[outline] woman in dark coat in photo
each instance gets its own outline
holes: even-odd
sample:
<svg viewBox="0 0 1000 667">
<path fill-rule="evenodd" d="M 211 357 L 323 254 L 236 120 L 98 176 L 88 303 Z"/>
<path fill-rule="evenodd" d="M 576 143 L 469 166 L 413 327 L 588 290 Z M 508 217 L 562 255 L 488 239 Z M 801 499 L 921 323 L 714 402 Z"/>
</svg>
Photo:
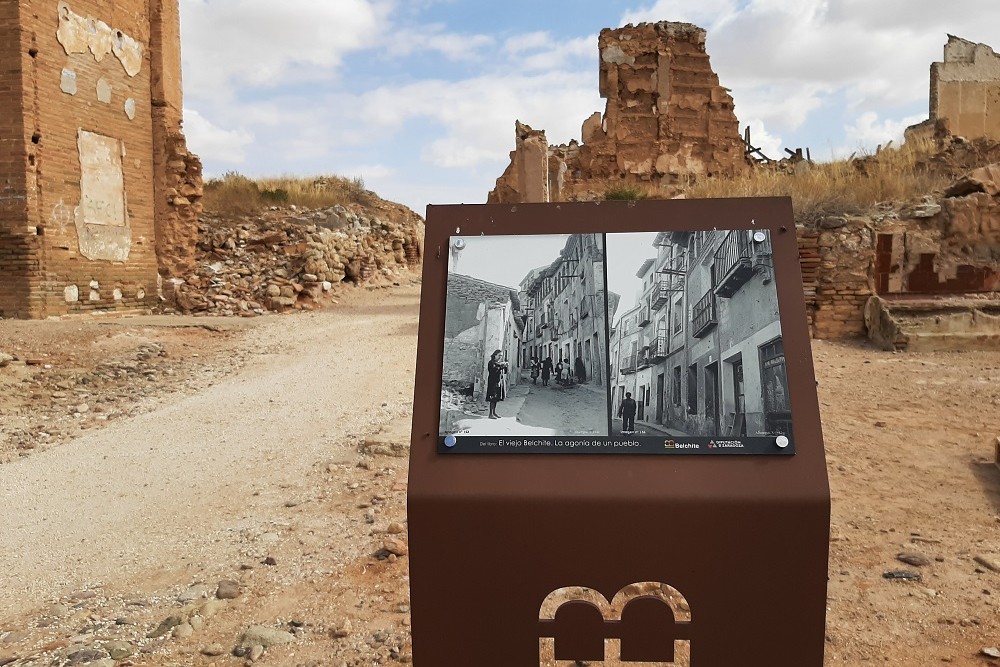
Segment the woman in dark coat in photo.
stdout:
<svg viewBox="0 0 1000 667">
<path fill-rule="evenodd" d="M 488 364 L 487 387 L 487 393 L 486 398 L 489 403 L 490 410 L 489 415 L 489 419 L 498 419 L 499 417 L 496 413 L 496 408 L 497 402 L 504 400 L 505 389 L 503 385 L 503 376 L 508 367 L 507 363 L 501 360 L 502 350 L 498 349 L 492 354 Z"/>
<path fill-rule="evenodd" d="M 541 373 L 542 377 L 542 381 L 543 386 L 547 386 L 553 369 L 553 362 L 551 356 L 548 356 L 542 363 Z"/>
<path fill-rule="evenodd" d="M 582 384 L 586 382 L 586 367 L 584 362 L 581 357 L 577 356 L 575 360 L 575 373 L 579 384 Z"/>
</svg>

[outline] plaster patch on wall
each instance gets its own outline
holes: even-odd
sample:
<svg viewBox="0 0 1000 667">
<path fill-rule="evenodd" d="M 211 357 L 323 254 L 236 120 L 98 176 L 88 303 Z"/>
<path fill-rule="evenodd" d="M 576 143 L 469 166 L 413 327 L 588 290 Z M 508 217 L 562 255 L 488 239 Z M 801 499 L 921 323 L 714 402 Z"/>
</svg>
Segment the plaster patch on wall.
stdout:
<svg viewBox="0 0 1000 667">
<path fill-rule="evenodd" d="M 138 41 L 120 31 L 115 31 L 112 46 L 113 52 L 118 59 L 122 64 L 127 74 L 131 77 L 135 77 L 141 69 L 143 54 L 143 47 Z"/>
<path fill-rule="evenodd" d="M 68 55 L 76 53 L 85 53 L 88 48 L 88 40 L 89 30 L 86 18 L 73 13 L 65 2 L 60 2 L 58 6 L 59 22 L 56 37 Z"/>
<path fill-rule="evenodd" d="M 60 88 L 65 94 L 74 95 L 77 93 L 77 80 L 76 73 L 73 71 L 65 68 L 61 70 Z"/>
<path fill-rule="evenodd" d="M 126 115 L 130 120 L 134 120 L 136 113 L 136 103 L 133 98 L 129 98 L 125 100 L 124 106 L 124 110 Z"/>
<path fill-rule="evenodd" d="M 82 16 L 73 12 L 65 1 L 58 3 L 59 24 L 56 35 L 67 55 L 84 53 L 90 50 L 97 62 L 101 62 L 107 54 L 113 53 L 130 77 L 135 77 L 141 69 L 144 47 L 139 41 L 95 18 Z"/>
<path fill-rule="evenodd" d="M 105 78 L 100 78 L 97 83 L 96 88 L 97 94 L 97 98 L 100 102 L 108 104 L 111 102 L 112 92 L 112 88 L 109 82 Z"/>
<path fill-rule="evenodd" d="M 114 289 L 112 294 L 113 300 L 118 301 L 122 300 L 123 296 L 122 290 L 118 288 Z"/>
<path fill-rule="evenodd" d="M 100 301 L 100 295 L 98 291 L 91 288 L 89 296 L 89 301 L 93 302 Z"/>
<path fill-rule="evenodd" d="M 127 212 L 127 204 L 122 166 L 124 147 L 120 140 L 81 130 L 78 134 L 78 149 L 81 168 L 80 185 L 81 195 L 80 204 L 75 211 L 75 219 L 81 254 L 91 260 L 127 261 L 132 241 Z"/>
<path fill-rule="evenodd" d="M 88 17 L 88 21 L 89 49 L 98 63 L 102 62 L 105 56 L 112 52 L 112 37 L 113 29 L 104 22 Z"/>
<path fill-rule="evenodd" d="M 68 285 L 64 290 L 64 298 L 67 303 L 73 303 L 79 301 L 79 290 L 78 286 L 74 285 Z"/>
</svg>

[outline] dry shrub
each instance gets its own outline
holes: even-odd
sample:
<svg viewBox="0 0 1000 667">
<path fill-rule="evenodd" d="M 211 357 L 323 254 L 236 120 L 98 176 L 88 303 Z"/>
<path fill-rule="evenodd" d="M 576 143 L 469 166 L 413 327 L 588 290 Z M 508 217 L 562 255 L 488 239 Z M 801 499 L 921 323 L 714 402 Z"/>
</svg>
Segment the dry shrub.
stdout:
<svg viewBox="0 0 1000 667">
<path fill-rule="evenodd" d="M 289 176 L 252 179 L 232 170 L 219 178 L 211 179 L 205 182 L 203 204 L 206 212 L 222 216 L 249 215 L 268 207 L 294 205 L 314 209 L 355 203 L 367 204 L 377 199 L 373 192 L 365 189 L 364 182 L 360 177 L 351 179 L 335 176 L 305 177 L 293 177 Z"/>
<path fill-rule="evenodd" d="M 951 181 L 950 175 L 926 168 L 927 149 L 903 147 L 899 149 L 885 149 L 876 154 L 850 160 L 816 164 L 801 163 L 789 171 L 760 166 L 747 171 L 744 175 L 730 179 L 711 179 L 696 183 L 686 190 L 687 198 L 709 198 L 787 196 L 791 198 L 797 220 L 809 224 L 827 216 L 846 215 L 862 215 L 874 212 L 880 204 L 891 203 L 897 204 L 943 190 Z"/>
<path fill-rule="evenodd" d="M 637 201 L 647 199 L 650 194 L 644 189 L 636 185 L 617 185 L 607 190 L 604 194 L 605 201 Z"/>
</svg>

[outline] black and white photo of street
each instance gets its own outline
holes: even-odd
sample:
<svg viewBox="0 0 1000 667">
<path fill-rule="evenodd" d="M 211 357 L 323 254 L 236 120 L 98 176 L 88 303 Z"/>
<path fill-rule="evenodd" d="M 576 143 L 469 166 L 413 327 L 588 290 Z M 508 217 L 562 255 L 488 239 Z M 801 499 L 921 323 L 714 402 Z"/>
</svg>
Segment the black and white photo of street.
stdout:
<svg viewBox="0 0 1000 667">
<path fill-rule="evenodd" d="M 769 234 L 761 230 L 713 230 L 709 231 L 607 234 L 608 280 L 610 289 L 622 295 L 620 299 L 609 299 L 609 322 L 613 322 L 611 334 L 612 433 L 673 437 L 702 436 L 721 438 L 787 435 L 791 433 L 791 412 Z"/>
<path fill-rule="evenodd" d="M 603 240 L 599 234 L 452 238 L 446 311 L 440 435 L 608 436 L 608 372 Z"/>
</svg>

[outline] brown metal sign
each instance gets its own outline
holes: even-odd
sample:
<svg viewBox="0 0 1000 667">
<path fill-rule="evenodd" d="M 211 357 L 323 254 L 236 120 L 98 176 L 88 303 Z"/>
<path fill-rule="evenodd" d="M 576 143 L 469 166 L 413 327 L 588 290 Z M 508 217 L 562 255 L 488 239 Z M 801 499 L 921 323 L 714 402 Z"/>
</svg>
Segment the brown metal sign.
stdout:
<svg viewBox="0 0 1000 667">
<path fill-rule="evenodd" d="M 606 664 L 639 665 L 822 665 L 829 521 L 829 495 L 792 213 L 787 199 L 429 206 L 408 497 L 414 662 L 417 666 Z"/>
</svg>

